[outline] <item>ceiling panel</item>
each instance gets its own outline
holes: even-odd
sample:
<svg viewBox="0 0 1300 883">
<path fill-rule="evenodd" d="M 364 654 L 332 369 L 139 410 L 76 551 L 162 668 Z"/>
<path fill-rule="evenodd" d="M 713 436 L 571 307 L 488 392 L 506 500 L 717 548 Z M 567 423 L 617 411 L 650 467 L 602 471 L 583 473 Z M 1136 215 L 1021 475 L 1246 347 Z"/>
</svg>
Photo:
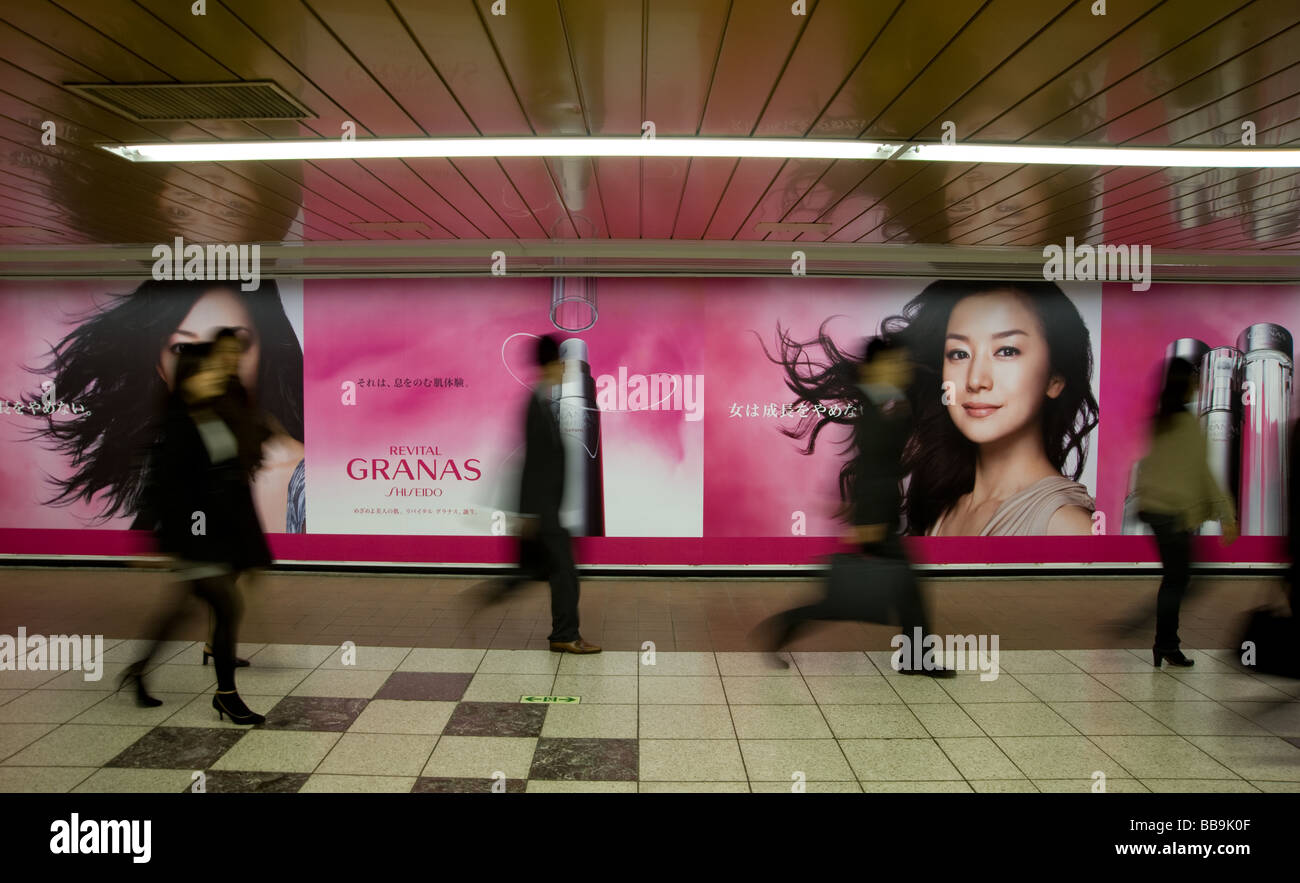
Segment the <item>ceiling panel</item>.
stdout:
<svg viewBox="0 0 1300 883">
<path fill-rule="evenodd" d="M 637 136 L 649 120 L 658 135 L 937 140 L 950 120 L 959 139 L 987 143 L 1227 146 L 1239 143 L 1242 121 L 1254 122 L 1260 146 L 1300 143 L 1300 6 L 1292 0 L 1130 0 L 1094 16 L 1091 0 L 810 0 L 801 16 L 784 0 L 509 0 L 506 15 L 494 15 L 488 0 L 208 0 L 206 16 L 175 0 L 27 0 L 0 8 L 0 244 L 83 245 L 166 241 L 176 235 L 204 241 L 439 241 L 621 239 L 911 245 L 1030 248 L 1065 239 L 1117 237 L 1190 252 L 1238 250 L 1294 251 L 1300 232 L 1296 170 L 1182 170 L 793 160 L 560 158 L 131 164 L 98 150 L 97 143 L 341 137 L 349 121 L 359 137 L 586 135 Z M 67 89 L 73 83 L 185 83 L 272 80 L 312 112 L 304 120 L 135 123 Z M 768 229 L 773 222 L 824 224 L 815 231 Z M 40 125 L 55 122 L 58 144 L 41 145 Z"/>
</svg>

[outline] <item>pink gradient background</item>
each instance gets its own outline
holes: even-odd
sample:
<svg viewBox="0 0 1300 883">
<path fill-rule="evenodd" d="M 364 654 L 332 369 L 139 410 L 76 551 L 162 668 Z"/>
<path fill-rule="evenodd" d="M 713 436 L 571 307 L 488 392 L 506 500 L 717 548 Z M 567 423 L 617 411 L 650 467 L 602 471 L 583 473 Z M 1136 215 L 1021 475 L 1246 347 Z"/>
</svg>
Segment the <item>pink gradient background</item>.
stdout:
<svg viewBox="0 0 1300 883">
<path fill-rule="evenodd" d="M 1278 323 L 1295 335 L 1300 333 L 1300 300 L 1293 286 L 1207 285 L 1154 285 L 1148 292 L 1132 292 L 1127 284 L 1108 284 L 1104 286 L 1103 338 L 1106 344 L 1102 370 L 1103 418 L 1100 425 L 1102 447 L 1105 452 L 1097 497 L 1098 507 L 1108 513 L 1109 532 L 1118 534 L 1131 466 L 1145 454 L 1149 421 L 1159 391 L 1161 366 L 1166 346 L 1176 338 L 1198 338 L 1210 346 L 1235 345 L 1237 335 L 1249 325 L 1264 322 Z M 1300 385 L 1293 385 L 1292 415 L 1296 413 Z"/>
<path fill-rule="evenodd" d="M 549 320 L 551 281 L 541 278 L 472 280 L 319 280 L 306 282 L 305 333 L 310 354 L 305 369 L 308 531 L 312 533 L 446 534 L 490 535 L 492 510 L 511 507 L 520 466 L 524 405 L 536 375 L 531 363 L 533 338 L 511 335 L 554 333 L 562 340 L 574 335 L 587 342 L 592 375 L 657 372 L 702 374 L 703 335 L 697 293 L 670 281 L 602 279 L 597 283 L 598 320 L 591 330 L 573 335 L 556 330 Z M 703 423 L 686 421 L 683 411 L 601 413 L 607 536 L 700 536 Z M 458 462 L 479 459 L 480 480 L 357 481 L 348 477 L 345 464 L 354 457 L 399 459 L 388 451 L 392 445 L 429 445 Z M 465 388 L 393 388 L 394 377 L 463 376 Z M 341 383 L 362 378 L 388 378 L 389 388 L 359 387 L 356 406 L 342 405 Z M 392 487 L 442 487 L 443 497 L 385 497 Z M 462 514 L 407 514 L 406 509 L 458 508 Z M 398 515 L 354 512 L 359 507 L 399 509 Z"/>
<path fill-rule="evenodd" d="M 136 288 L 136 282 L 122 281 L 32 282 L 0 282 L 0 398 L 12 403 L 24 395 L 40 397 L 42 376 L 25 372 L 24 367 L 40 368 L 47 363 L 51 346 L 75 328 L 82 316 L 105 300 L 105 295 L 126 293 Z M 26 430 L 43 426 L 43 419 L 26 412 L 21 416 L 0 414 L 0 494 L 0 528 L 81 528 L 127 530 L 131 519 L 125 516 L 93 523 L 100 507 L 80 502 L 67 506 L 42 505 L 55 494 L 46 476 L 67 476 L 71 471 L 62 455 L 47 449 L 45 441 L 28 439 Z M 64 397 L 56 390 L 56 399 Z"/>
</svg>

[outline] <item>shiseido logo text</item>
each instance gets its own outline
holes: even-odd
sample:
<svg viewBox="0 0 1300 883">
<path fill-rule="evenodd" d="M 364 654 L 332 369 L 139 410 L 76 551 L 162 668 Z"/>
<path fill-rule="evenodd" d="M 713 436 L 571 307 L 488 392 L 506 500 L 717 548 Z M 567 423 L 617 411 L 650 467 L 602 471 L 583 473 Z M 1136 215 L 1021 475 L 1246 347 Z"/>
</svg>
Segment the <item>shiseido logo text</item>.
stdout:
<svg viewBox="0 0 1300 883">
<path fill-rule="evenodd" d="M 617 376 L 606 374 L 599 375 L 595 381 L 597 407 L 603 411 L 684 411 L 686 421 L 699 421 L 703 415 L 703 375 L 656 373 L 647 375 L 629 374 L 627 366 L 619 366 Z"/>
<path fill-rule="evenodd" d="M 366 480 L 396 482 L 404 479 L 413 482 L 425 480 L 434 481 L 478 481 L 481 477 L 480 460 L 476 458 L 458 460 L 443 456 L 436 446 L 417 445 L 413 446 L 390 446 L 389 450 L 391 458 L 353 458 L 347 461 L 346 470 L 349 478 L 358 481 Z M 440 488 L 398 488 L 391 488 L 387 496 L 441 496 Z"/>
</svg>

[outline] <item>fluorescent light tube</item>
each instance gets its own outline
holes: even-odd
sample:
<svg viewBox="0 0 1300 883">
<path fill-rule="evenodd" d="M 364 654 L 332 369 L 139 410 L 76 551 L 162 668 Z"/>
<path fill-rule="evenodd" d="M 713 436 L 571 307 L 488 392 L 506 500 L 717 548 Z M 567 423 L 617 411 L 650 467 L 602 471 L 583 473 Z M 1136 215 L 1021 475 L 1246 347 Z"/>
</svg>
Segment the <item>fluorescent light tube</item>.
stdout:
<svg viewBox="0 0 1300 883">
<path fill-rule="evenodd" d="M 684 138 L 523 137 L 517 138 L 391 139 L 328 140 L 98 145 L 109 152 L 135 162 L 214 162 L 436 157 L 698 157 L 928 161 L 939 162 L 1205 168 L 1300 168 L 1300 150 L 1272 148 L 1211 149 L 1045 146 L 977 144 L 918 144 L 819 139 Z"/>
</svg>

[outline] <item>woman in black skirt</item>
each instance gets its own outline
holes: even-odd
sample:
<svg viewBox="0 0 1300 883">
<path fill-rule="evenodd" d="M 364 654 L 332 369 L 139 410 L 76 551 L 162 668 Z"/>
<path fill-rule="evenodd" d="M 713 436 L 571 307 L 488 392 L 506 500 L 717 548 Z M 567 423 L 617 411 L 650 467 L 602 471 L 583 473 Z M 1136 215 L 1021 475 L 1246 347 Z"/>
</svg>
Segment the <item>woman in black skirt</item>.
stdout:
<svg viewBox="0 0 1300 883">
<path fill-rule="evenodd" d="M 222 402 L 227 380 L 208 343 L 184 346 L 179 354 L 174 392 L 170 397 L 159 440 L 152 451 L 145 493 L 157 523 L 155 530 L 161 552 L 178 558 L 180 578 L 189 583 L 190 592 L 209 605 L 215 622 L 212 645 L 218 684 L 212 703 L 219 715 L 239 724 L 260 724 L 266 718 L 249 710 L 236 691 L 234 669 L 239 606 L 235 579 L 242 570 L 269 565 L 271 557 L 251 495 L 241 449 L 241 428 L 231 425 L 227 402 Z M 150 654 L 129 668 L 122 680 L 135 684 L 137 700 L 143 707 L 162 704 L 147 692 L 142 678 L 160 643 L 172 634 L 185 616 L 185 599 L 164 612 L 156 623 Z"/>
</svg>

